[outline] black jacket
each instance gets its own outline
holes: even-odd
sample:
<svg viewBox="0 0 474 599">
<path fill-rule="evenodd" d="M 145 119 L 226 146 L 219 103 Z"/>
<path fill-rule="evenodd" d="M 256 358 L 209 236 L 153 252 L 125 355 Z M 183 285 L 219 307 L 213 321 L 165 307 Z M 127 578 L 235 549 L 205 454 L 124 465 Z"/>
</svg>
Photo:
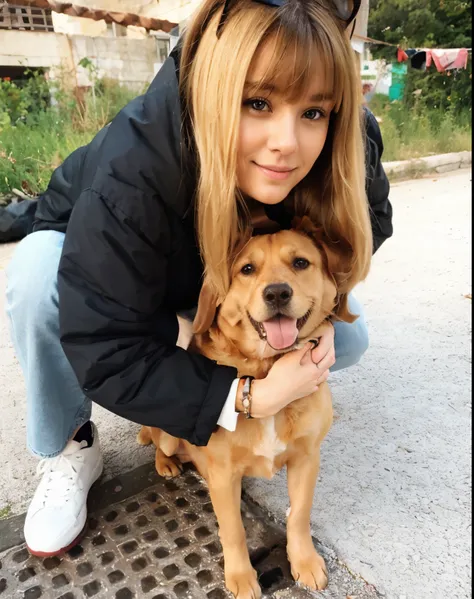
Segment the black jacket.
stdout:
<svg viewBox="0 0 474 599">
<path fill-rule="evenodd" d="M 145 95 L 132 100 L 88 145 L 73 152 L 54 173 L 47 189 L 38 202 L 34 231 L 53 229 L 67 233 L 58 272 L 59 308 L 61 343 L 85 394 L 95 402 L 123 417 L 141 424 L 155 426 L 198 445 L 206 445 L 214 429 L 236 373 L 236 369 L 220 366 L 202 356 L 194 355 L 176 347 L 178 331 L 176 312 L 196 306 L 201 284 L 202 266 L 195 239 L 192 202 L 195 185 L 193 174 L 184 172 L 181 161 L 180 134 L 181 125 L 177 73 L 177 57 L 174 53 L 165 63 Z M 371 207 L 375 249 L 391 234 L 391 208 L 388 199 L 389 185 L 380 162 L 382 143 L 378 126 L 373 116 L 367 111 L 367 189 Z M 269 207 L 269 216 L 278 220 L 279 210 Z"/>
</svg>

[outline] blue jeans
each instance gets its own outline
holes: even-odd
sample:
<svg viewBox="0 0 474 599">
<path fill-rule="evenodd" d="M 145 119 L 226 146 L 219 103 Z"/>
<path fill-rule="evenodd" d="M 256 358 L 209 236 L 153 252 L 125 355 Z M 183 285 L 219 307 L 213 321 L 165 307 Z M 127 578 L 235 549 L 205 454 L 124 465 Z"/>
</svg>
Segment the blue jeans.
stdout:
<svg viewBox="0 0 474 599">
<path fill-rule="evenodd" d="M 75 375 L 62 349 L 59 338 L 59 324 L 57 274 L 65 234 L 54 231 L 41 231 L 30 234 L 20 242 L 7 269 L 7 295 L 6 310 L 9 317 L 12 340 L 25 378 L 27 399 L 27 445 L 31 452 L 42 457 L 51 457 L 60 454 L 76 429 L 89 420 L 91 415 L 91 402 L 81 390 Z M 368 346 L 368 334 L 361 306 L 351 294 L 349 304 L 350 311 L 361 316 L 352 324 L 335 322 L 335 339 L 336 363 L 332 371 L 348 367 L 358 362 Z"/>
</svg>

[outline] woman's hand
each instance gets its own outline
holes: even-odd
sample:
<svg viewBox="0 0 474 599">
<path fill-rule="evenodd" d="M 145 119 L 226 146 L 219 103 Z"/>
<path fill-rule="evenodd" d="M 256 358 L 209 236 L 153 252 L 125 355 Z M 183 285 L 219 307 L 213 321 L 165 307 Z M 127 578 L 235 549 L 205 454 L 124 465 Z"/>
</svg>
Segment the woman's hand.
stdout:
<svg viewBox="0 0 474 599">
<path fill-rule="evenodd" d="M 255 380 L 252 384 L 252 402 L 250 410 L 252 417 L 257 418 L 272 416 L 295 400 L 305 397 L 318 390 L 319 385 L 329 377 L 329 368 L 335 363 L 334 350 L 334 329 L 332 324 L 328 323 L 321 326 L 316 333 L 319 339 L 318 347 L 314 347 L 314 343 L 309 342 L 301 349 L 290 352 L 281 358 L 273 365 L 265 379 Z"/>
<path fill-rule="evenodd" d="M 311 351 L 311 358 L 313 362 L 321 372 L 321 382 L 329 377 L 329 369 L 334 365 L 336 360 L 335 355 L 335 347 L 334 343 L 335 337 L 335 331 L 333 323 L 329 320 L 326 320 L 317 330 L 315 334 L 316 339 L 319 341 L 317 346 Z"/>
</svg>

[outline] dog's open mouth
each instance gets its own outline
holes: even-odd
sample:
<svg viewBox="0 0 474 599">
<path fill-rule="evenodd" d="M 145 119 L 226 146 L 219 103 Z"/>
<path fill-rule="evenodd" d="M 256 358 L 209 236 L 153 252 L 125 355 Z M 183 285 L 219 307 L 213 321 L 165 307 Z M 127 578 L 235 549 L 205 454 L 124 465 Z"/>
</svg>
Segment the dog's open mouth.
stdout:
<svg viewBox="0 0 474 599">
<path fill-rule="evenodd" d="M 311 307 L 304 316 L 298 319 L 281 314 L 279 314 L 265 321 L 259 322 L 253 319 L 249 313 L 247 312 L 250 321 L 261 339 L 266 341 L 273 349 L 278 350 L 288 349 L 296 343 L 299 331 L 307 321 L 311 314 Z"/>
</svg>

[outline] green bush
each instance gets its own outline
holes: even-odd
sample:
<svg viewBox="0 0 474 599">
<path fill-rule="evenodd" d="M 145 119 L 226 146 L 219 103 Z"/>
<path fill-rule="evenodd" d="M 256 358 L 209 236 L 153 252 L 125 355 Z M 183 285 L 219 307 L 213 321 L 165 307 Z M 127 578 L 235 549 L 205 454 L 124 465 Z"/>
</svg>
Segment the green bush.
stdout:
<svg viewBox="0 0 474 599">
<path fill-rule="evenodd" d="M 0 81 L 0 194 L 5 194 L 16 188 L 29 194 L 36 195 L 45 189 L 53 171 L 68 155 L 78 147 L 87 144 L 99 130 L 105 126 L 137 93 L 106 79 L 94 81 L 93 87 L 88 90 L 80 97 L 59 82 L 48 82 L 40 72 L 22 82 Z"/>
<path fill-rule="evenodd" d="M 0 80 L 0 122 L 2 126 L 14 124 L 27 115 L 27 103 L 21 89 L 14 83 L 7 79 L 5 80 Z"/>
<path fill-rule="evenodd" d="M 380 125 L 384 146 L 384 161 L 402 160 L 443 153 L 471 150 L 471 131 L 470 110 L 466 109 L 462 112 L 440 109 L 429 109 L 421 104 L 408 108 L 405 102 L 390 102 L 386 96 L 374 95 L 369 107 L 380 120 Z"/>
<path fill-rule="evenodd" d="M 14 82 L 7 78 L 0 80 L 0 126 L 8 124 L 15 125 L 20 121 L 25 119 L 30 115 L 35 115 L 45 111 L 50 106 L 51 98 L 50 87 L 42 72 L 38 71 L 34 72 L 28 69 L 25 72 L 28 78 Z"/>
</svg>

